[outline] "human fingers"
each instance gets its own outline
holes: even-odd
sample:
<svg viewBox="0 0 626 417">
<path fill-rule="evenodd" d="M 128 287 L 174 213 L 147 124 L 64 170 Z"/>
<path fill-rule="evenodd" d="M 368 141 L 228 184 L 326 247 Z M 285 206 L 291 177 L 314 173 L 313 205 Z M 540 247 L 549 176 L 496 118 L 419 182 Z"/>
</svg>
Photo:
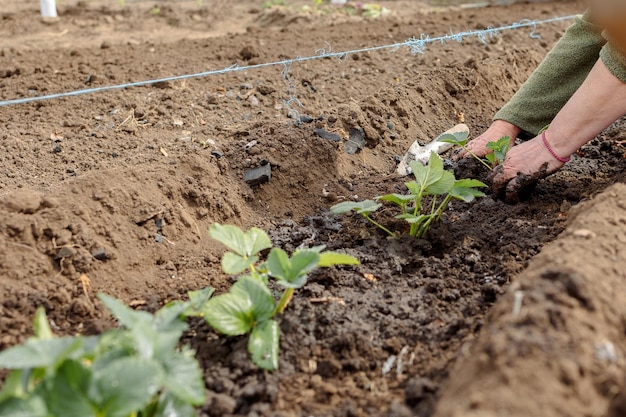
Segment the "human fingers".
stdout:
<svg viewBox="0 0 626 417">
<path fill-rule="evenodd" d="M 503 199 L 505 198 L 505 194 L 506 188 L 509 182 L 516 176 L 517 172 L 509 169 L 505 169 L 504 164 L 501 164 L 494 168 L 490 176 L 490 178 L 492 185 L 492 190 L 496 198 Z"/>
<path fill-rule="evenodd" d="M 547 162 L 542 165 L 540 169 L 534 173 L 530 174 L 525 174 L 520 172 L 506 184 L 504 191 L 504 201 L 508 203 L 513 204 L 528 199 L 540 179 L 544 178 L 549 175 L 548 170 L 548 164 Z"/>
</svg>

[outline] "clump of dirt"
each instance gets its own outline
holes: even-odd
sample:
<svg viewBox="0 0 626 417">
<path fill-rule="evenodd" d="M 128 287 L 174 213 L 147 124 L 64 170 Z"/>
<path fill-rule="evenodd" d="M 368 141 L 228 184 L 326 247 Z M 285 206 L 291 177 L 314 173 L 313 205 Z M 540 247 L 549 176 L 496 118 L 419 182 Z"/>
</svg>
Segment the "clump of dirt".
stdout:
<svg viewBox="0 0 626 417">
<path fill-rule="evenodd" d="M 456 366 L 452 369 L 435 416 L 493 416 L 505 414 L 512 416 L 543 415 L 614 415 L 623 405 L 623 398 L 615 395 L 622 391 L 625 367 L 624 354 L 624 305 L 626 260 L 619 249 L 626 240 L 626 219 L 624 215 L 626 186 L 618 184 L 608 189 L 593 201 L 576 208 L 566 232 L 555 242 L 546 246 L 509 288 L 505 297 L 491 310 L 480 338 L 463 352 Z"/>
</svg>

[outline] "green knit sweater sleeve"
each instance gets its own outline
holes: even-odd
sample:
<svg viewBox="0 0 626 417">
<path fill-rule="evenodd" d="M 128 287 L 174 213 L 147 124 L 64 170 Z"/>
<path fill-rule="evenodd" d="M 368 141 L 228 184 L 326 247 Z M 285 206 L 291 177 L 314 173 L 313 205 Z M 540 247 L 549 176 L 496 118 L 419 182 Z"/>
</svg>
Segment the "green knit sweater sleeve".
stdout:
<svg viewBox="0 0 626 417">
<path fill-rule="evenodd" d="M 626 58 L 624 54 L 615 46 L 614 46 L 610 40 L 602 49 L 600 56 L 603 62 L 609 71 L 619 79 L 626 84 Z"/>
<path fill-rule="evenodd" d="M 602 29 L 588 21 L 586 16 L 579 16 L 535 71 L 506 105 L 495 115 L 494 120 L 505 120 L 519 127 L 532 135 L 536 135 L 546 126 L 551 123 L 556 115 L 580 86 L 583 82 L 599 58 L 601 50 L 607 58 L 612 60 L 623 56 L 608 48 L 604 48 L 606 41 L 602 34 Z M 619 68 L 626 73 L 625 66 L 619 66 L 619 62 L 611 61 Z"/>
</svg>

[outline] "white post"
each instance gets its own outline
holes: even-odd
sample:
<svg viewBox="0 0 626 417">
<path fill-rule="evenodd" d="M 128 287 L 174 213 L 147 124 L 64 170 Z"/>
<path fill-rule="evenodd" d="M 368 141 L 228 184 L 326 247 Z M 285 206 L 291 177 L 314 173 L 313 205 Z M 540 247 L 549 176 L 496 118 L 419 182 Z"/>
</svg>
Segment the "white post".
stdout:
<svg viewBox="0 0 626 417">
<path fill-rule="evenodd" d="M 40 0 L 40 4 L 41 14 L 42 17 L 52 18 L 56 18 L 57 16 L 57 12 L 55 0 Z"/>
</svg>

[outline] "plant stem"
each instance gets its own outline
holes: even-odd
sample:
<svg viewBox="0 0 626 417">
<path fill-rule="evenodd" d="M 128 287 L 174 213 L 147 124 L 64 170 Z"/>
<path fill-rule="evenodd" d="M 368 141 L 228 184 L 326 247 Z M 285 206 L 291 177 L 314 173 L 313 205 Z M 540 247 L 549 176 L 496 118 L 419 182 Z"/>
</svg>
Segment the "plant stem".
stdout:
<svg viewBox="0 0 626 417">
<path fill-rule="evenodd" d="M 377 227 L 384 231 L 389 235 L 395 239 L 396 238 L 397 238 L 395 234 L 388 229 L 377 222 L 375 221 L 367 215 L 363 215 L 365 218 Z"/>
<path fill-rule="evenodd" d="M 274 315 L 278 314 L 282 314 L 285 309 L 291 300 L 293 296 L 294 292 L 294 288 L 287 288 L 283 294 L 280 300 L 278 305 L 274 311 Z"/>
<path fill-rule="evenodd" d="M 423 189 L 422 188 L 419 195 L 415 196 L 415 200 L 414 201 L 415 207 L 413 212 L 413 216 L 417 217 L 421 212 L 421 203 L 423 191 Z M 414 223 L 415 224 L 411 224 L 410 229 L 410 236 L 416 236 L 418 229 L 419 225 Z"/>
<path fill-rule="evenodd" d="M 436 221 L 439 221 L 441 218 L 443 213 L 447 207 L 452 198 L 451 194 L 448 194 L 444 199 L 439 207 L 435 213 L 436 213 Z"/>
<path fill-rule="evenodd" d="M 486 167 L 488 170 L 493 171 L 493 167 L 492 167 L 483 159 L 479 157 L 474 153 L 467 148 L 468 147 L 463 146 L 463 149 L 467 152 L 473 157 Z"/>
</svg>

